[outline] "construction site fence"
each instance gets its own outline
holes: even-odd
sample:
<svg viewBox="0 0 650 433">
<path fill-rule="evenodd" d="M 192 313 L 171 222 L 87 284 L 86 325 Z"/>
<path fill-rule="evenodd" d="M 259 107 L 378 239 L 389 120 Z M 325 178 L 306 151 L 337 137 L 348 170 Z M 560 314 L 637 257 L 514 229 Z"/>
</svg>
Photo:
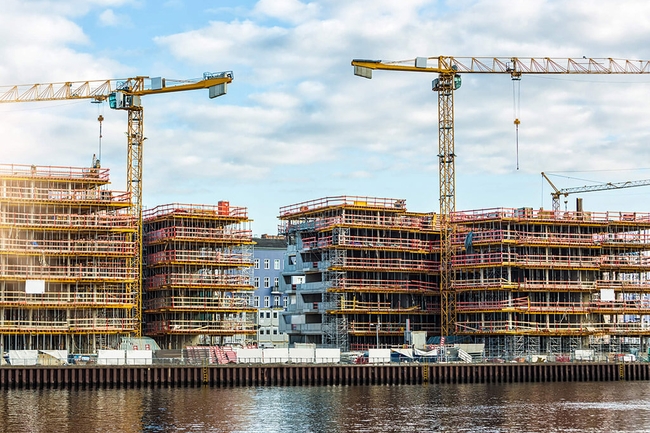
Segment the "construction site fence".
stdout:
<svg viewBox="0 0 650 433">
<path fill-rule="evenodd" d="M 326 248 L 335 246 L 371 249 L 379 248 L 384 249 L 393 249 L 414 251 L 427 253 L 439 250 L 440 246 L 440 242 L 427 240 L 395 238 L 375 236 L 353 236 L 340 234 L 334 237 L 333 236 L 321 237 L 310 237 L 302 239 L 302 249 L 307 250 L 319 248 Z"/>
<path fill-rule="evenodd" d="M 249 276 L 242 274 L 216 274 L 198 271 L 194 273 L 171 273 L 154 275 L 145 279 L 145 285 L 146 289 L 151 290 L 167 286 L 183 286 L 189 288 L 216 288 L 218 287 L 235 291 L 240 290 L 253 290 Z"/>
<path fill-rule="evenodd" d="M 109 182 L 109 168 L 71 167 L 47 166 L 22 165 L 18 164 L 0 164 L 0 177 L 28 177 L 54 179 L 66 179 L 79 180 L 93 178 L 105 182 Z"/>
<path fill-rule="evenodd" d="M 599 212 L 555 211 L 550 210 L 527 208 L 490 208 L 486 209 L 452 212 L 450 218 L 451 223 L 463 223 L 477 221 L 500 220 L 506 219 L 515 220 L 540 220 L 554 222 L 581 221 L 592 223 L 597 223 L 606 224 L 614 222 L 646 225 L 650 225 L 650 213 L 644 212 L 611 212 L 613 211 Z"/>
<path fill-rule="evenodd" d="M 162 263 L 182 262 L 200 264 L 202 263 L 216 265 L 228 265 L 249 266 L 253 265 L 253 252 L 242 252 L 240 253 L 226 252 L 205 249 L 200 251 L 192 250 L 167 250 L 154 253 L 147 255 L 147 265 L 154 265 Z"/>
<path fill-rule="evenodd" d="M 181 240 L 185 239 L 192 240 L 221 241 L 238 242 L 248 242 L 252 241 L 252 230 L 233 229 L 229 227 L 221 228 L 194 227 L 172 226 L 149 232 L 144 235 L 144 242 L 151 243 L 167 240 Z"/>
<path fill-rule="evenodd" d="M 32 228 L 91 229 L 130 229 L 134 231 L 136 228 L 134 216 L 127 212 L 103 213 L 81 214 L 74 214 L 70 213 L 62 214 L 11 212 L 12 211 L 0 211 L 0 226 L 16 226 Z"/>
<path fill-rule="evenodd" d="M 456 335 L 489 334 L 538 335 L 631 335 L 650 335 L 650 324 L 645 322 L 601 323 L 589 322 L 588 324 L 582 323 L 573 323 L 559 322 L 545 323 L 513 320 L 509 321 L 461 321 L 456 322 Z"/>
<path fill-rule="evenodd" d="M 289 220 L 278 226 L 278 233 L 284 235 L 296 231 L 308 231 L 327 230 L 336 227 L 381 228 L 395 230 L 403 230 L 426 231 L 436 232 L 440 230 L 440 222 L 435 215 L 418 216 L 409 214 L 403 215 L 399 214 L 395 215 L 390 214 L 386 215 L 370 215 L 348 214 L 329 217 L 318 217 L 302 218 L 295 220 Z"/>
<path fill-rule="evenodd" d="M 37 240 L 6 238 L 0 240 L 0 244 L 2 247 L 2 252 L 7 252 L 23 254 L 46 254 L 50 255 L 55 254 L 59 255 L 64 254 L 99 256 L 105 255 L 122 256 L 128 257 L 136 254 L 137 243 L 126 241 L 122 239 L 117 240 L 113 239 L 84 239 L 80 238 L 76 239 L 56 240 L 41 239 Z"/>
<path fill-rule="evenodd" d="M 199 204 L 186 204 L 176 203 L 160 205 L 151 209 L 143 210 L 143 217 L 146 222 L 150 222 L 155 219 L 170 216 L 181 216 L 204 217 L 208 218 L 215 217 L 229 217 L 247 220 L 247 208 L 230 206 L 229 202 L 221 202 L 217 205 Z"/>
<path fill-rule="evenodd" d="M 466 228 L 456 231 L 452 238 L 452 242 L 456 245 L 463 245 L 469 238 L 472 244 L 500 243 L 509 242 L 525 245 L 556 245 L 579 246 L 611 246 L 632 245 L 645 246 L 650 244 L 650 233 L 644 230 L 633 232 L 628 231 L 617 233 L 565 233 L 543 232 L 529 232 L 514 230 L 472 230 Z"/>
</svg>

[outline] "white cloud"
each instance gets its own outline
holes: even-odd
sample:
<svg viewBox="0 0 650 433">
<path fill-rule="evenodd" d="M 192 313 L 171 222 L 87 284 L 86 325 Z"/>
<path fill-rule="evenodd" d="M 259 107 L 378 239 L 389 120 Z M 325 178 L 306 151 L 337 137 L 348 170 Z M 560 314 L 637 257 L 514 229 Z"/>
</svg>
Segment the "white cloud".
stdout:
<svg viewBox="0 0 650 433">
<path fill-rule="evenodd" d="M 123 17 L 118 17 L 112 9 L 107 9 L 98 15 L 98 20 L 100 25 L 107 27 L 114 27 L 119 25 L 123 21 Z"/>
<path fill-rule="evenodd" d="M 430 84 L 435 75 L 377 71 L 371 81 L 354 77 L 350 63 L 353 58 L 397 60 L 422 56 L 548 56 L 648 58 L 646 42 L 650 36 L 650 4 L 637 0 L 623 0 L 614 8 L 599 7 L 577 0 L 488 1 L 370 0 L 259 1 L 252 5 L 223 6 L 216 15 L 210 2 L 198 2 L 192 14 L 182 14 L 174 2 L 157 10 L 157 21 L 148 20 L 153 5 L 136 1 L 64 1 L 48 14 L 10 2 L 9 13 L 0 16 L 0 54 L 5 60 L 0 68 L 0 83 L 15 83 L 110 77 L 115 69 L 174 74 L 172 78 L 197 76 L 202 71 L 234 70 L 235 78 L 226 95 L 211 102 L 201 94 L 145 97 L 145 198 L 150 205 L 179 200 L 173 196 L 212 203 L 216 191 L 232 196 L 232 203 L 250 207 L 256 223 L 271 225 L 278 206 L 334 193 L 406 197 L 412 210 L 437 210 L 438 153 L 437 100 Z M 512 85 L 509 75 L 463 75 L 463 86 L 454 94 L 458 207 L 538 204 L 540 171 L 616 169 L 639 169 L 650 158 L 645 123 L 650 90 L 645 77 L 524 76 L 521 83 L 520 168 L 517 172 Z M 61 164 L 82 161 L 96 148 L 95 108 L 77 105 L 56 111 L 25 112 L 0 106 L 3 143 L 18 142 L 23 146 L 2 153 L 8 160 L 31 161 L 45 156 Z M 105 113 L 105 161 L 112 165 L 119 186 L 124 164 L 126 116 L 121 112 Z M 117 24 L 127 13 L 143 36 L 129 37 L 125 48 L 136 54 L 123 61 L 124 47 L 100 38 L 89 22 L 98 15 L 107 24 Z M 43 152 L 43 143 L 51 144 L 57 151 Z M 154 50 L 145 46 L 153 40 Z"/>
</svg>

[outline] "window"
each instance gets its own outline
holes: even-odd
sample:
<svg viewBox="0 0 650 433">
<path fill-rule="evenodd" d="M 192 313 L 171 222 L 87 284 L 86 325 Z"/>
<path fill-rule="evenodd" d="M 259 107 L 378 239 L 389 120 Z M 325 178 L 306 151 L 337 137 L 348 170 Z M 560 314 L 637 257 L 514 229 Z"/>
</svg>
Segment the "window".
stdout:
<svg viewBox="0 0 650 433">
<path fill-rule="evenodd" d="M 255 288 L 259 288 L 260 286 L 260 279 L 259 277 L 255 277 L 254 280 L 254 286 Z"/>
<path fill-rule="evenodd" d="M 276 335 L 278 334 L 278 330 L 277 328 L 273 328 L 273 334 Z"/>
<path fill-rule="evenodd" d="M 279 277 L 275 277 L 274 280 L 274 282 L 273 287 L 277 289 L 279 289 Z"/>
<path fill-rule="evenodd" d="M 264 259 L 264 269 L 270 269 L 270 259 Z"/>
<path fill-rule="evenodd" d="M 266 318 L 269 319 L 271 318 L 271 312 L 267 311 L 266 314 Z"/>
<path fill-rule="evenodd" d="M 254 299 L 254 307 L 255 307 L 259 308 L 260 304 L 260 298 L 259 296 L 255 296 Z"/>
<path fill-rule="evenodd" d="M 278 317 L 278 312 L 276 311 L 274 312 L 273 313 L 273 318 L 277 319 Z"/>
<path fill-rule="evenodd" d="M 270 277 L 265 277 L 264 280 L 264 288 L 269 288 L 270 286 Z"/>
<path fill-rule="evenodd" d="M 275 307 L 279 307 L 280 305 L 280 296 L 274 296 L 274 305 Z"/>
<path fill-rule="evenodd" d="M 270 307 L 270 300 L 269 296 L 265 296 L 264 299 L 264 307 L 266 308 Z"/>
<path fill-rule="evenodd" d="M 260 269 L 260 259 L 256 258 L 254 261 L 254 268 L 256 269 Z"/>
<path fill-rule="evenodd" d="M 287 308 L 289 299 L 290 298 L 286 297 L 283 300 L 283 305 L 285 309 Z"/>
<path fill-rule="evenodd" d="M 276 270 L 280 270 L 281 268 L 281 263 L 280 259 L 274 259 L 274 269 Z"/>
</svg>

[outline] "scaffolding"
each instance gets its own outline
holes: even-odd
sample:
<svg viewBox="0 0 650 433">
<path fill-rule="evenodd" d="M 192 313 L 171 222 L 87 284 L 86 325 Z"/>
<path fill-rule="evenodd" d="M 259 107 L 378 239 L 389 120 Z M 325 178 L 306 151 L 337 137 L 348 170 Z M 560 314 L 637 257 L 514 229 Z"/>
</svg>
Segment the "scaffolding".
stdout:
<svg viewBox="0 0 650 433">
<path fill-rule="evenodd" d="M 129 193 L 109 190 L 109 170 L 105 168 L 64 167 L 4 164 L 0 168 L 0 351 L 31 349 L 63 349 L 78 353 L 92 353 L 98 349 L 118 347 L 121 337 L 131 335 L 136 329 L 136 296 L 134 286 L 138 276 L 134 261 L 137 245 L 132 241 L 137 225 L 130 213 L 130 197 Z"/>
<path fill-rule="evenodd" d="M 169 204 L 158 206 L 144 212 L 145 299 L 144 303 L 145 333 L 155 339 L 160 346 L 166 348 L 181 348 L 187 346 L 222 344 L 245 341 L 256 333 L 254 316 L 257 310 L 251 305 L 250 294 L 254 289 L 251 283 L 253 260 L 252 248 L 253 240 L 246 208 L 230 206 L 229 202 L 220 202 L 216 205 Z"/>
<path fill-rule="evenodd" d="M 339 196 L 319 199 L 282 207 L 279 218 L 284 222 L 280 231 L 287 236 L 289 245 L 289 262 L 285 264 L 284 283 L 291 300 L 285 316 L 290 343 L 312 343 L 352 350 L 402 345 L 408 342 L 410 331 L 421 331 L 433 335 L 440 330 L 439 264 L 440 232 L 435 214 L 407 212 L 405 200 L 387 198 Z"/>
<path fill-rule="evenodd" d="M 617 212 L 565 212 L 538 210 L 530 208 L 509 209 L 497 208 L 452 213 L 454 229 L 453 287 L 456 298 L 456 334 L 470 337 L 486 343 L 487 357 L 510 359 L 543 352 L 554 357 L 569 357 L 578 349 L 590 349 L 604 353 L 646 351 L 650 334 L 650 214 Z"/>
</svg>

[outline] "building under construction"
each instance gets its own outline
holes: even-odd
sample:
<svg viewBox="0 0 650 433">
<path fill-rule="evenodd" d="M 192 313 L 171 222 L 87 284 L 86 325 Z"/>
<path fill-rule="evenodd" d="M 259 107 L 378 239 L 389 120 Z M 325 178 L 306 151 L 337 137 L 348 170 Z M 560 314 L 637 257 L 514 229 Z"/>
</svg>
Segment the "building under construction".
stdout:
<svg viewBox="0 0 650 433">
<path fill-rule="evenodd" d="M 280 208 L 281 230 L 288 238 L 289 248 L 283 274 L 285 287 L 291 300 L 285 313 L 285 330 L 289 335 L 289 343 L 312 343 L 343 348 L 360 349 L 382 345 L 401 345 L 409 342 L 409 331 L 424 331 L 432 335 L 439 335 L 439 273 L 438 256 L 440 241 L 435 215 L 407 212 L 405 200 L 383 198 L 339 196 L 304 202 Z"/>
<path fill-rule="evenodd" d="M 107 347 L 116 347 L 122 336 L 132 335 L 136 328 L 136 296 L 133 285 L 137 277 L 135 232 L 136 223 L 130 212 L 130 194 L 109 190 L 109 170 L 102 168 L 51 167 L 21 165 L 0 165 L 0 351 L 27 349 L 62 349 L 77 353 L 88 353 Z"/>
<path fill-rule="evenodd" d="M 605 353 L 641 353 L 647 351 L 650 334 L 650 214 L 610 212 L 558 212 L 520 208 L 456 212 L 451 215 L 452 239 L 452 293 L 453 341 L 484 344 L 486 357 L 509 359 L 545 354 L 558 358 L 582 353 L 586 358 Z M 330 197 L 280 208 L 282 229 L 289 239 L 288 261 L 284 279 L 288 293 L 293 298 L 285 315 L 290 341 L 327 344 L 349 349 L 400 344 L 409 338 L 407 331 L 426 330 L 429 337 L 440 336 L 440 311 L 439 270 L 440 232 L 433 215 L 406 212 L 404 200 L 350 197 Z"/>
<path fill-rule="evenodd" d="M 161 347 L 178 349 L 187 346 L 220 344 L 238 342 L 243 343 L 256 336 L 255 319 L 256 308 L 251 305 L 250 296 L 254 288 L 251 282 L 253 259 L 252 248 L 253 240 L 246 208 L 230 206 L 229 202 L 220 202 L 216 205 L 195 205 L 173 204 L 163 205 L 144 211 L 144 221 L 145 269 L 144 334 L 154 338 Z"/>
<path fill-rule="evenodd" d="M 650 334 L 650 214 L 611 212 L 562 212 L 522 208 L 518 209 L 492 209 L 452 213 L 454 247 L 452 288 L 456 292 L 455 333 L 485 344 L 488 357 L 515 358 L 539 353 L 557 356 L 573 354 L 578 350 L 600 353 L 635 353 L 647 351 Z"/>
</svg>

